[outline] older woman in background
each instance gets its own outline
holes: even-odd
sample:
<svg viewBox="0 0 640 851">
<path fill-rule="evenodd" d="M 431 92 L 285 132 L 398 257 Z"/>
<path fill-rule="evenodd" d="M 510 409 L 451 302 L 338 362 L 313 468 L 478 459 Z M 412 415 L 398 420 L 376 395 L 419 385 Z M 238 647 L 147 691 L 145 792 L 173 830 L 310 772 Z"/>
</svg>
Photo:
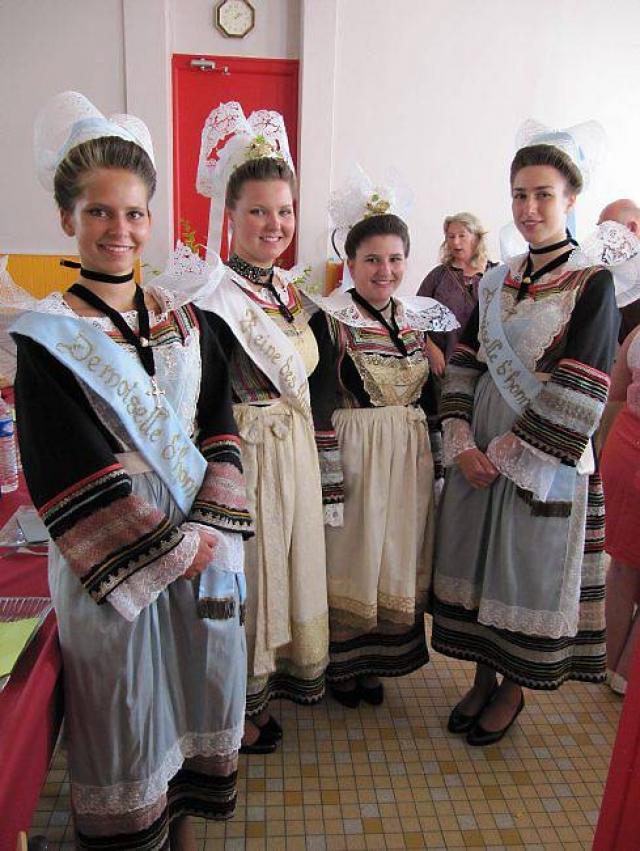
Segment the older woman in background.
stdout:
<svg viewBox="0 0 640 851">
<path fill-rule="evenodd" d="M 434 298 L 451 309 L 460 324 L 460 329 L 444 334 L 433 334 L 429 352 L 432 368 L 436 374 L 441 375 L 478 300 L 478 283 L 487 268 L 496 265 L 488 261 L 485 239 L 486 232 L 476 216 L 466 211 L 445 217 L 443 224 L 444 240 L 440 248 L 441 264 L 435 267 L 422 282 L 417 294 Z"/>
</svg>

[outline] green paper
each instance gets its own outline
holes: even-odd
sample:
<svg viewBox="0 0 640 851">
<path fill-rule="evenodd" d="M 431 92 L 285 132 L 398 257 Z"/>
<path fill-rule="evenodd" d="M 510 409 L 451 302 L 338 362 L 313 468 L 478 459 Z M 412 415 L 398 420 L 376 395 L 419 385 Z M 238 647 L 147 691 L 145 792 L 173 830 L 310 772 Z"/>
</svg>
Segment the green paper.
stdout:
<svg viewBox="0 0 640 851">
<path fill-rule="evenodd" d="M 39 621 L 37 617 L 8 622 L 0 622 L 0 677 L 9 675 L 32 635 L 39 625 Z"/>
</svg>

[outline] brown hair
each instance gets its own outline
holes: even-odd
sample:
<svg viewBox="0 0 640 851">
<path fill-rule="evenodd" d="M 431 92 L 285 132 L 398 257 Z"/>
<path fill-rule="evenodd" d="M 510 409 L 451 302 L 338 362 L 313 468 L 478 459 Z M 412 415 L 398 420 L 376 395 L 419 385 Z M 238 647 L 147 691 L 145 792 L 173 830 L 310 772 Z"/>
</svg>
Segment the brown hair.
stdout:
<svg viewBox="0 0 640 851">
<path fill-rule="evenodd" d="M 294 198 L 296 194 L 296 178 L 288 164 L 282 159 L 274 157 L 262 157 L 254 159 L 247 160 L 234 170 L 228 180 L 225 197 L 225 206 L 229 209 L 234 209 L 240 197 L 244 184 L 249 181 L 258 181 L 281 180 L 288 183 Z"/>
<path fill-rule="evenodd" d="M 480 271 L 484 272 L 486 268 L 488 260 L 488 253 L 486 243 L 484 238 L 487 232 L 483 227 L 480 221 L 475 215 L 468 212 L 461 212 L 444 218 L 443 229 L 445 238 L 440 247 L 440 255 L 441 263 L 448 266 L 452 260 L 452 255 L 447 242 L 447 232 L 449 225 L 456 223 L 461 225 L 471 234 L 477 237 L 477 243 L 469 264 Z"/>
<path fill-rule="evenodd" d="M 394 235 L 401 238 L 403 245 L 405 257 L 408 257 L 410 248 L 410 237 L 408 228 L 404 221 L 394 214 L 381 214 L 365 218 L 355 224 L 348 232 L 344 246 L 345 253 L 350 260 L 354 260 L 359 246 L 362 242 L 370 237 L 380 235 Z"/>
<path fill-rule="evenodd" d="M 518 150 L 511 164 L 510 175 L 510 182 L 512 187 L 518 171 L 528 166 L 550 166 L 554 168 L 566 179 L 569 189 L 576 195 L 580 193 L 583 187 L 583 179 L 579 169 L 570 157 L 562 150 L 552 145 L 546 144 L 536 144 Z"/>
<path fill-rule="evenodd" d="M 72 148 L 59 165 L 54 176 L 54 196 L 59 209 L 69 212 L 73 211 L 77 200 L 84 188 L 83 179 L 84 175 L 97 169 L 123 169 L 131 172 L 140 178 L 147 188 L 148 200 L 152 199 L 156 186 L 156 172 L 148 154 L 136 143 L 117 137 L 101 137 L 80 144 Z"/>
</svg>

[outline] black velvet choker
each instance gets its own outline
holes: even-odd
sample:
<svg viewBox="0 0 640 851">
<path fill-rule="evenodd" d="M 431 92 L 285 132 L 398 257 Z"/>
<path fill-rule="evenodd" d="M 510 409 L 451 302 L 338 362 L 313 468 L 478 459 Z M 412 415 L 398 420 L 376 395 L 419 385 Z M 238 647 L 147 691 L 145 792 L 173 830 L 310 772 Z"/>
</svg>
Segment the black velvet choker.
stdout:
<svg viewBox="0 0 640 851">
<path fill-rule="evenodd" d="M 567 251 L 560 255 L 541 267 L 535 272 L 532 271 L 533 263 L 531 255 L 532 251 L 528 256 L 522 279 L 518 293 L 517 300 L 520 301 L 525 297 L 528 291 L 529 285 L 534 283 L 544 275 L 558 268 L 568 260 L 573 251 Z"/>
<path fill-rule="evenodd" d="M 577 246 L 578 244 L 568 231 L 566 231 L 566 238 L 551 245 L 535 248 L 529 246 L 529 253 L 535 255 L 550 253 L 559 249 L 570 245 Z"/>
<path fill-rule="evenodd" d="M 276 302 L 278 310 L 288 324 L 292 324 L 295 320 L 293 313 L 283 301 L 273 282 L 274 265 L 267 269 L 255 266 L 243 260 L 234 253 L 227 262 L 228 267 L 246 279 L 254 283 L 267 289 L 274 298 Z"/>
<path fill-rule="evenodd" d="M 265 285 L 265 278 L 270 279 L 273 273 L 273 266 L 267 268 L 259 267 L 249 263 L 241 258 L 236 254 L 232 254 L 226 264 L 234 271 L 253 283 L 261 285 Z"/>
<path fill-rule="evenodd" d="M 79 269 L 82 277 L 88 280 L 116 284 L 125 283 L 131 281 L 134 276 L 133 270 L 127 274 L 121 275 L 110 275 L 89 270 L 84 268 L 81 264 L 74 261 L 64 259 L 60 261 L 60 265 L 70 268 Z"/>
</svg>

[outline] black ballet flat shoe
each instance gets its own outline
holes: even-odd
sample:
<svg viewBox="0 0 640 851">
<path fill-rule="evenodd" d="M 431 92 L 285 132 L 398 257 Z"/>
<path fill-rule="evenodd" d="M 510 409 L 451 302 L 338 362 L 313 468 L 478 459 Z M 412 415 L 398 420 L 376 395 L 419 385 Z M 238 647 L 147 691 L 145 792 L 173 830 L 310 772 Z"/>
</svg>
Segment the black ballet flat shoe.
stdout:
<svg viewBox="0 0 640 851">
<path fill-rule="evenodd" d="M 253 722 L 259 729 L 261 735 L 263 734 L 268 735 L 275 743 L 281 740 L 283 736 L 283 730 L 280 724 L 270 715 L 268 721 L 262 725 L 258 725 Z"/>
<path fill-rule="evenodd" d="M 499 730 L 495 731 L 487 731 L 478 723 L 475 724 L 468 734 L 466 738 L 467 743 L 472 746 L 487 746 L 496 743 L 502 739 L 513 724 L 525 705 L 524 693 L 523 693 L 519 704 L 514 714 L 506 726 Z"/>
<path fill-rule="evenodd" d="M 329 690 L 332 697 L 340 704 L 348 708 L 357 708 L 361 699 L 361 693 L 359 685 L 350 690 L 343 690 L 330 686 Z"/>
<path fill-rule="evenodd" d="M 457 734 L 468 733 L 473 727 L 476 722 L 493 698 L 498 687 L 497 681 L 477 713 L 469 715 L 463 713 L 458 709 L 459 703 L 454 707 L 449 716 L 447 728 L 450 733 Z"/>
<path fill-rule="evenodd" d="M 357 691 L 361 699 L 368 704 L 374 706 L 382 705 L 384 698 L 384 689 L 381 683 L 373 687 L 368 687 L 358 683 Z"/>
<path fill-rule="evenodd" d="M 257 739 L 252 744 L 242 744 L 239 750 L 240 754 L 260 754 L 264 755 L 272 753 L 277 749 L 277 741 L 272 736 L 265 732 L 264 728 L 260 728 L 260 733 Z"/>
</svg>

